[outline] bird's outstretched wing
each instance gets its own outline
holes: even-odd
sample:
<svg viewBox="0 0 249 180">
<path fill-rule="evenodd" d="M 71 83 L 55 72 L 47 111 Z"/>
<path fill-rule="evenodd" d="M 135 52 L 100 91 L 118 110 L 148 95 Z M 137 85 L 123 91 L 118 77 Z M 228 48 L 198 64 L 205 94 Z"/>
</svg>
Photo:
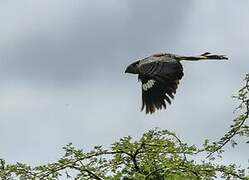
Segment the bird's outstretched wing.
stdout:
<svg viewBox="0 0 249 180">
<path fill-rule="evenodd" d="M 154 113 L 158 109 L 166 108 L 166 100 L 171 105 L 171 99 L 173 99 L 179 82 L 183 75 L 183 70 L 182 66 L 180 62 L 172 58 L 168 59 L 160 58 L 156 58 L 150 57 L 153 59 L 142 60 L 139 66 L 139 79 L 142 83 L 142 106 L 141 110 L 145 109 L 146 113 Z"/>
</svg>

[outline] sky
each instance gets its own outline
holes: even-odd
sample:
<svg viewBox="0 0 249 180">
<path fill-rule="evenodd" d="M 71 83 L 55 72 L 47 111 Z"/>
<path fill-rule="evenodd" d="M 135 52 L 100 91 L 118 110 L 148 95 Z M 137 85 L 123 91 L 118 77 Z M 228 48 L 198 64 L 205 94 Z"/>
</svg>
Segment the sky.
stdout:
<svg viewBox="0 0 249 180">
<path fill-rule="evenodd" d="M 21 162 L 36 165 L 57 160 L 63 153 L 62 147 L 71 142 L 77 147 L 89 150 L 95 145 L 103 145 L 108 148 L 112 143 L 122 137 L 128 135 L 138 138 L 147 130 L 156 127 L 173 131 L 188 143 L 201 145 L 205 139 L 217 140 L 228 130 L 229 126 L 236 115 L 232 112 L 238 104 L 231 98 L 242 85 L 242 80 L 249 68 L 248 58 L 249 24 L 249 1 L 234 0 L 191 0 L 187 1 L 173 0 L 118 0 L 38 0 L 34 1 L 30 0 L 0 0 L 0 7 L 0 139 L 0 157 L 12 163 Z M 165 52 L 183 55 L 198 55 L 207 51 L 217 54 L 225 54 L 229 57 L 229 61 L 183 62 L 184 74 L 173 102 L 165 111 L 160 111 L 150 116 L 140 111 L 141 105 L 141 84 L 137 82 L 137 77 L 124 73 L 126 66 L 135 60 L 145 57 L 154 53 Z M 228 146 L 223 161 L 227 163 L 236 163 L 244 165 L 248 163 L 248 145 L 239 145 L 238 149 L 233 149 Z"/>
</svg>

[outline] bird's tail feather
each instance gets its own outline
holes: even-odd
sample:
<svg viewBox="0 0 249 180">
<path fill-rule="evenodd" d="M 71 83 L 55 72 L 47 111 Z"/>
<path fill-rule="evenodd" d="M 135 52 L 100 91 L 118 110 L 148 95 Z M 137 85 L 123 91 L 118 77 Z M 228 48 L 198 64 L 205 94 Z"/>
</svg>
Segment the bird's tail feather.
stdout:
<svg viewBox="0 0 249 180">
<path fill-rule="evenodd" d="M 206 52 L 198 56 L 176 56 L 176 59 L 181 60 L 195 61 L 202 60 L 226 60 L 229 58 L 225 55 L 221 55 L 211 54 L 210 52 Z"/>
</svg>

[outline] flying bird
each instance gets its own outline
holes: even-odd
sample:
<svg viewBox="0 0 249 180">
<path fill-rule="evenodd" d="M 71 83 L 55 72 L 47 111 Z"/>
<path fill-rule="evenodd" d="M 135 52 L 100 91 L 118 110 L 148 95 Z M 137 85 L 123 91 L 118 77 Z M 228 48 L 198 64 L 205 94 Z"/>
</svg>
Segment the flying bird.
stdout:
<svg viewBox="0 0 249 180">
<path fill-rule="evenodd" d="M 138 74 L 138 79 L 142 84 L 142 104 L 141 111 L 145 110 L 146 114 L 150 113 L 151 114 L 158 110 L 163 108 L 166 109 L 166 102 L 171 105 L 171 100 L 174 99 L 174 95 L 178 86 L 179 82 L 184 74 L 182 65 L 179 61 L 186 60 L 190 61 L 207 60 L 224 60 L 229 59 L 224 55 L 215 55 L 207 52 L 197 56 L 183 56 L 167 53 L 161 53 L 152 55 L 137 61 L 131 64 L 126 68 L 125 73 Z"/>
</svg>

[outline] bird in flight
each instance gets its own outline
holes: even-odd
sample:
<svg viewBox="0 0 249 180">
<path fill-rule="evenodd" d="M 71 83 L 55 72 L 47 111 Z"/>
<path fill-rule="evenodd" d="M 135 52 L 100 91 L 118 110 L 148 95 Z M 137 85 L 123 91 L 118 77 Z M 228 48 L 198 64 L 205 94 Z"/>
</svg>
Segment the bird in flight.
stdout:
<svg viewBox="0 0 249 180">
<path fill-rule="evenodd" d="M 179 83 L 184 74 L 182 65 L 181 65 L 180 61 L 185 60 L 191 61 L 206 60 L 224 60 L 229 59 L 224 55 L 217 55 L 207 52 L 198 56 L 181 56 L 173 54 L 167 53 L 161 53 L 150 56 L 137 61 L 131 64 L 126 68 L 125 73 L 138 74 L 138 78 L 142 83 L 142 106 L 141 111 L 145 110 L 146 114 L 150 113 L 151 114 L 158 110 L 163 108 L 166 109 L 166 100 L 170 105 L 173 98 Z"/>
</svg>

